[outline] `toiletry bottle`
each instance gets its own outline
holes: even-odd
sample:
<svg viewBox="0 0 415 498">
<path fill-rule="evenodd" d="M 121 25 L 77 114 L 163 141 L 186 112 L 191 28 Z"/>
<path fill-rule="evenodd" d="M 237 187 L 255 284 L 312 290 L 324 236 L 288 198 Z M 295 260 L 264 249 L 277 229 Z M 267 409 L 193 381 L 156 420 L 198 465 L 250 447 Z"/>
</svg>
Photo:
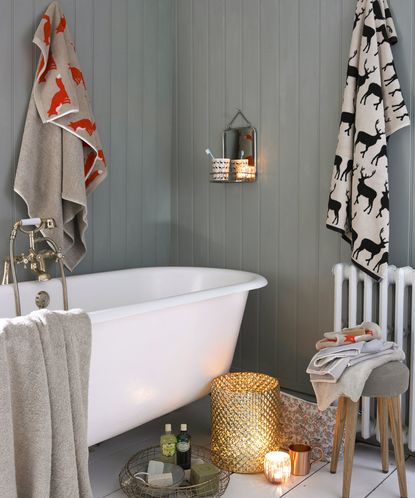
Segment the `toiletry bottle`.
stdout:
<svg viewBox="0 0 415 498">
<path fill-rule="evenodd" d="M 176 462 L 176 436 L 172 433 L 171 424 L 165 424 L 165 434 L 162 434 L 160 438 L 160 458 L 164 463 L 168 463 L 175 464 Z"/>
<path fill-rule="evenodd" d="M 190 469 L 191 465 L 191 437 L 187 430 L 187 424 L 181 424 L 181 432 L 177 436 L 177 443 L 176 447 L 177 451 L 176 456 L 177 465 L 179 465 L 185 470 Z"/>
</svg>

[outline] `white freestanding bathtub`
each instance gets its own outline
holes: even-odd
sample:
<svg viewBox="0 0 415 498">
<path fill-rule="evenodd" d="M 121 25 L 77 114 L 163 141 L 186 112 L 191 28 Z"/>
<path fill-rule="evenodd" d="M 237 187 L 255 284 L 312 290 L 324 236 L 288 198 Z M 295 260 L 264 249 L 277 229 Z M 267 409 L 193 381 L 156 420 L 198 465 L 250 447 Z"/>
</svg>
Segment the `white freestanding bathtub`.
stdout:
<svg viewBox="0 0 415 498">
<path fill-rule="evenodd" d="M 68 277 L 69 308 L 81 308 L 88 312 L 92 322 L 92 347 L 89 394 L 88 444 L 92 445 L 121 433 L 180 407 L 207 394 L 213 378 L 229 370 L 233 356 L 249 290 L 266 286 L 266 279 L 253 273 L 222 269 L 179 267 L 159 267 L 116 271 Z M 47 291 L 51 297 L 50 310 L 63 308 L 61 283 L 57 278 L 46 282 L 22 282 L 19 286 L 23 315 L 35 309 L 35 296 L 41 290 Z M 0 318 L 15 316 L 13 285 L 0 286 Z"/>
</svg>

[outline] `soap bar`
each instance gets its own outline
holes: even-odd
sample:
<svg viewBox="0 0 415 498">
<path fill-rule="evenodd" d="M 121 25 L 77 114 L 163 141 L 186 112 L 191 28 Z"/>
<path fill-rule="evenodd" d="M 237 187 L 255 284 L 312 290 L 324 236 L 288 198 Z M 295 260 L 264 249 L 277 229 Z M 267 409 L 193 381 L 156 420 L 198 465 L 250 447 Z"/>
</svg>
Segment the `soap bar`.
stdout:
<svg viewBox="0 0 415 498">
<path fill-rule="evenodd" d="M 165 486 L 171 486 L 173 483 L 173 479 L 172 474 L 173 473 L 169 472 L 168 473 L 154 474 L 148 475 L 147 480 L 148 484 L 152 486 L 164 487 Z"/>
<path fill-rule="evenodd" d="M 202 486 L 198 486 L 195 490 L 197 496 L 201 497 L 213 495 L 217 493 L 219 489 L 219 469 L 212 464 L 208 463 L 200 463 L 192 466 L 191 471 L 191 483 L 195 485 L 198 484 L 207 483 Z"/>
<path fill-rule="evenodd" d="M 164 469 L 164 463 L 159 461 L 150 460 L 148 464 L 148 471 L 147 469 L 148 474 L 152 475 L 153 474 L 162 474 Z"/>
<path fill-rule="evenodd" d="M 190 482 L 191 478 L 191 469 L 188 469 L 184 470 L 184 480 Z"/>
</svg>

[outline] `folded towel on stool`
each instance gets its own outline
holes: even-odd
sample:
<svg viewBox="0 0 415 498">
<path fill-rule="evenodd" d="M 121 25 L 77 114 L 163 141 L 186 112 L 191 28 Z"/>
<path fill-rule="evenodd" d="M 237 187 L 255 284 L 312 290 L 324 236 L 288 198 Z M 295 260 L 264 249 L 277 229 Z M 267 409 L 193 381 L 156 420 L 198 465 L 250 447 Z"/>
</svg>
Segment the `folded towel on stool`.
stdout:
<svg viewBox="0 0 415 498">
<path fill-rule="evenodd" d="M 358 401 L 362 394 L 366 381 L 371 374 L 372 370 L 386 363 L 393 361 L 405 361 L 405 353 L 399 349 L 397 350 L 392 350 L 392 353 L 363 361 L 346 369 L 337 382 L 333 383 L 321 382 L 311 379 L 311 382 L 316 395 L 318 407 L 321 411 L 329 407 L 332 402 L 342 396 L 346 396 L 350 398 L 354 401 Z"/>
<path fill-rule="evenodd" d="M 319 340 L 316 344 L 316 349 L 319 350 L 329 347 L 334 347 L 346 344 L 352 344 L 360 342 L 369 341 L 377 338 L 381 338 L 381 330 L 378 324 L 371 322 L 363 322 L 360 326 L 352 328 L 347 328 L 337 332 L 330 332 L 324 333 L 324 339 Z"/>
<path fill-rule="evenodd" d="M 368 342 L 363 342 L 332 348 L 325 348 L 314 355 L 309 364 L 306 371 L 310 374 L 313 381 L 336 383 L 343 373 L 347 368 L 367 360 L 390 354 L 397 350 L 397 345 L 392 342 L 385 342 L 378 339 Z"/>
</svg>

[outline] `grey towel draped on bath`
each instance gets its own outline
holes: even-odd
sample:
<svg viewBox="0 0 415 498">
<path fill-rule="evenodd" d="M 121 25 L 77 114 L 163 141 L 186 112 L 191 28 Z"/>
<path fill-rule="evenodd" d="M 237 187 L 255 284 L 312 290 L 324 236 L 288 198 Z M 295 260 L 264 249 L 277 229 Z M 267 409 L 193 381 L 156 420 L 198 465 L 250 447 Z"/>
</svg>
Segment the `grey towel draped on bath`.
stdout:
<svg viewBox="0 0 415 498">
<path fill-rule="evenodd" d="M 65 257 L 64 263 L 70 270 L 74 269 L 86 254 L 85 235 L 87 227 L 87 197 L 104 179 L 107 171 L 105 159 L 90 105 L 84 78 L 80 68 L 74 45 L 68 30 L 65 17 L 58 3 L 54 1 L 49 6 L 42 18 L 34 36 L 33 41 L 41 51 L 37 70 L 28 109 L 17 169 L 14 190 L 26 201 L 29 217 L 53 217 L 57 223 L 57 228 L 48 232 L 61 248 Z"/>
<path fill-rule="evenodd" d="M 0 320 L 0 498 L 92 498 L 88 470 L 87 421 L 88 389 L 91 346 L 91 328 L 88 316 L 79 310 L 67 312 L 54 312 L 44 310 L 10 320 Z"/>
<path fill-rule="evenodd" d="M 344 92 L 339 133 L 328 204 L 327 227 L 341 233 L 344 239 L 351 244 L 353 262 L 376 280 L 380 280 L 387 268 L 388 260 L 389 230 L 389 198 L 387 138 L 402 127 L 408 126 L 410 122 L 395 68 L 391 46 L 397 42 L 396 32 L 389 8 L 386 0 L 358 0 L 356 9 L 353 32 L 348 63 L 346 84 Z M 391 167 L 399 167 L 394 163 Z"/>
</svg>

